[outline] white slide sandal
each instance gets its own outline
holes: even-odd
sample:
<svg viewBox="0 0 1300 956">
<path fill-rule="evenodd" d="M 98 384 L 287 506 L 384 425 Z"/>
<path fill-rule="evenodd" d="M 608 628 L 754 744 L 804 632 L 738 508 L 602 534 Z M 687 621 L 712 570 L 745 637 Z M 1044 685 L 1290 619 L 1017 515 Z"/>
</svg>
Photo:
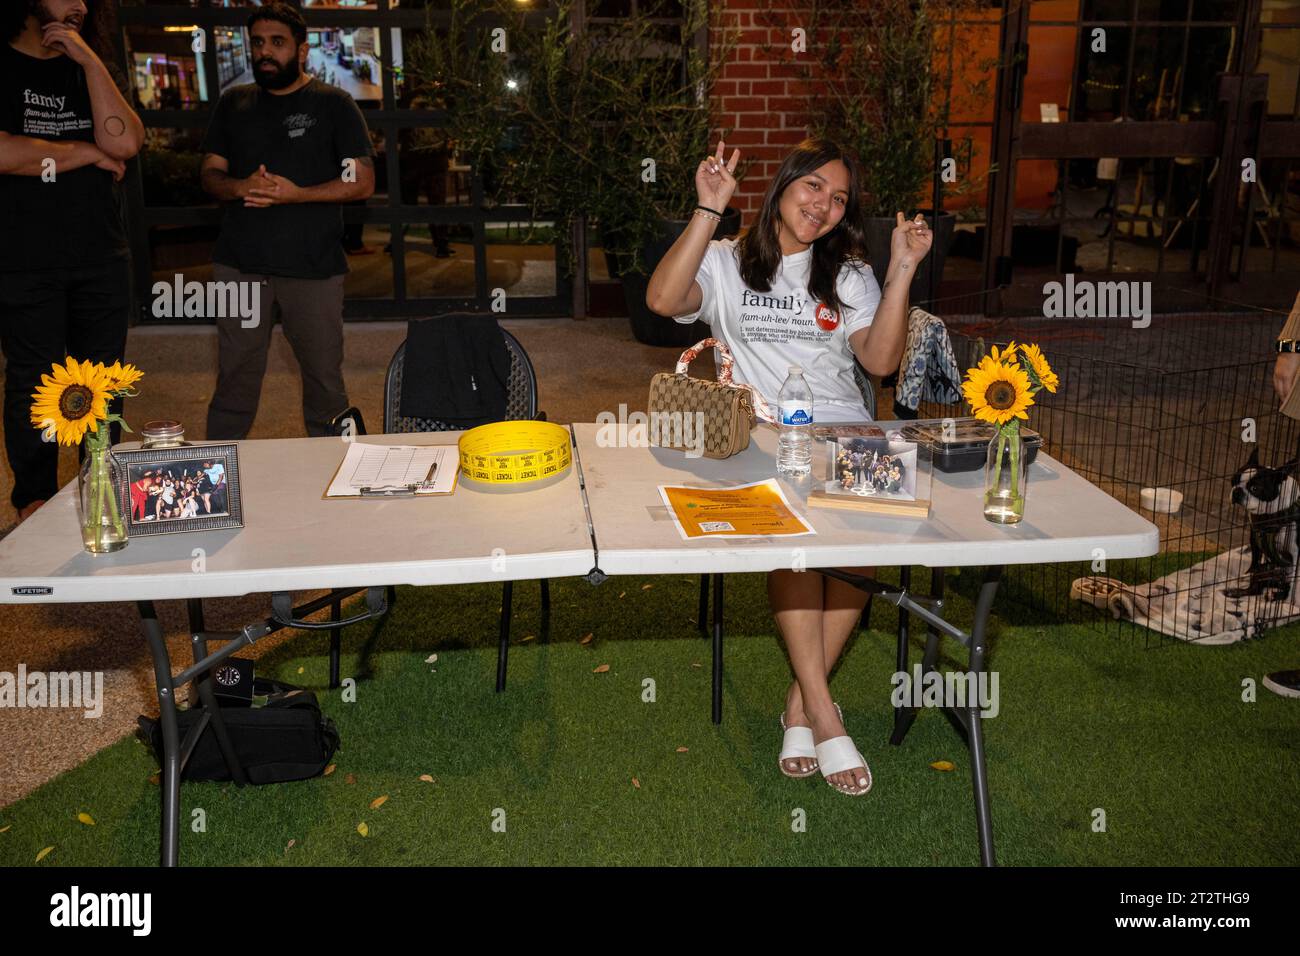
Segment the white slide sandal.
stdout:
<svg viewBox="0 0 1300 956">
<path fill-rule="evenodd" d="M 779 718 L 784 732 L 782 748 L 779 757 L 779 768 L 785 776 L 795 779 L 802 779 L 816 774 L 819 769 L 816 764 L 809 770 L 802 773 L 792 772 L 785 767 L 785 762 L 792 759 L 807 758 L 816 761 L 817 757 L 812 729 L 805 726 L 796 726 L 786 727 L 783 712 Z"/>
<path fill-rule="evenodd" d="M 845 790 L 830 783 L 836 791 L 851 796 L 862 796 L 871 790 L 872 776 L 866 761 L 859 753 L 850 736 L 841 736 L 826 740 L 815 745 L 815 751 L 822 775 L 828 777 L 837 773 L 861 768 L 866 777 L 865 788 L 853 790 Z M 855 775 L 855 784 L 858 778 L 862 775 Z"/>
</svg>

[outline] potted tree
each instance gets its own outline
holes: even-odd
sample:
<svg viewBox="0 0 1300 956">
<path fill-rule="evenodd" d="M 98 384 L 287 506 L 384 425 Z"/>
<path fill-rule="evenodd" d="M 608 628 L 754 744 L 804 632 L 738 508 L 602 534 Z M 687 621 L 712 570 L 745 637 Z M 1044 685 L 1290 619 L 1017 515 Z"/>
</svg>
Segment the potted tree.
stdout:
<svg viewBox="0 0 1300 956">
<path fill-rule="evenodd" d="M 978 188 L 985 178 L 970 176 L 971 142 L 964 142 L 966 169 L 959 169 L 960 147 L 950 168 L 958 174 L 956 184 L 940 183 L 945 150 L 937 145 L 948 140 L 949 119 L 959 107 L 987 95 L 986 63 L 978 64 L 976 82 L 962 81 L 954 93 L 953 71 L 967 64 L 969 53 L 964 32 L 955 22 L 963 10 L 974 9 L 973 0 L 873 0 L 819 11 L 813 24 L 828 41 L 821 46 L 817 77 L 825 92 L 809 126 L 815 134 L 834 139 L 856 152 L 863 166 L 870 263 L 878 276 L 888 268 L 896 210 L 909 214 L 923 197 L 935 195 L 938 185 L 950 198 Z M 957 216 L 929 208 L 920 210 L 934 220 L 934 242 L 930 254 L 918 269 L 911 288 L 912 303 L 928 303 L 931 285 L 937 290 Z"/>
<path fill-rule="evenodd" d="M 447 116 L 448 135 L 474 169 L 489 172 L 484 189 L 494 201 L 513 196 L 530 206 L 533 220 L 554 219 L 560 274 L 572 277 L 575 267 L 574 224 L 597 222 L 605 252 L 624 287 L 635 335 L 647 344 L 671 344 L 697 334 L 649 312 L 644 303 L 645 284 L 660 258 L 683 228 L 694 204 L 692 182 L 695 165 L 709 150 L 709 121 L 705 95 L 722 60 L 705 57 L 693 47 L 694 32 L 708 18 L 707 0 L 685 0 L 683 30 L 666 40 L 662 25 L 645 12 L 577 34 L 571 28 L 572 0 L 558 0 L 551 18 L 520 11 L 505 0 L 451 0 L 449 24 L 408 46 L 406 80 Z M 717 235 L 738 230 L 739 212 L 732 209 Z M 508 25 L 503 39 L 489 32 L 498 24 Z"/>
</svg>

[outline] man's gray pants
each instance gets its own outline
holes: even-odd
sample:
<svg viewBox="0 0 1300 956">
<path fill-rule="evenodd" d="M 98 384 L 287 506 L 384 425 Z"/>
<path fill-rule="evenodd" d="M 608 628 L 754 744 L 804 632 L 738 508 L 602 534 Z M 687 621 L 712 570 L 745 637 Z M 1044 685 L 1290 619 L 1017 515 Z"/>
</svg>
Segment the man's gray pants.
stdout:
<svg viewBox="0 0 1300 956">
<path fill-rule="evenodd" d="M 214 262 L 213 275 L 216 282 L 256 282 L 261 289 L 257 325 L 244 327 L 251 320 L 237 315 L 216 318 L 218 333 L 218 382 L 208 410 L 206 438 L 210 441 L 245 439 L 256 417 L 275 315 L 274 304 L 279 304 L 281 326 L 301 368 L 304 419 L 308 436 L 328 436 L 330 420 L 349 405 L 342 375 L 343 347 L 343 274 L 325 279 L 301 279 L 243 273 L 231 267 Z"/>
</svg>

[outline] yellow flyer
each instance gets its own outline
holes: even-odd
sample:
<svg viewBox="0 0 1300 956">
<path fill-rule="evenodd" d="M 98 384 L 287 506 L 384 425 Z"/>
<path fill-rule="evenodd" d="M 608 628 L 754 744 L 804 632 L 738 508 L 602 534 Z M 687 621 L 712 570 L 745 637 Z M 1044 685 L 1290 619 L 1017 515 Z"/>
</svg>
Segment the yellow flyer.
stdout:
<svg viewBox="0 0 1300 956">
<path fill-rule="evenodd" d="M 676 526 L 683 539 L 767 536 L 797 536 L 817 533 L 792 510 L 780 486 L 774 478 L 763 481 L 723 488 L 697 488 L 677 486 L 659 486 L 660 495 L 673 517 Z"/>
</svg>

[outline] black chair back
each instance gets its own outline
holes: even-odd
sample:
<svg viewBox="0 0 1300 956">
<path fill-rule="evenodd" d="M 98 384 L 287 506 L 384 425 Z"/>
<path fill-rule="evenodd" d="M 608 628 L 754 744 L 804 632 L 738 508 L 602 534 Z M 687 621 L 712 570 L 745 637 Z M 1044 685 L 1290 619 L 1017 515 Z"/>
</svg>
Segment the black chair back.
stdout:
<svg viewBox="0 0 1300 956">
<path fill-rule="evenodd" d="M 538 415 L 538 396 L 535 370 L 521 344 L 509 331 L 501 329 L 511 357 L 511 369 L 507 386 L 507 399 L 506 420 L 536 419 Z M 400 410 L 406 346 L 405 340 L 396 350 L 388 368 L 385 385 L 384 414 L 384 433 L 422 432 L 457 430 L 463 427 L 431 419 L 402 416 Z"/>
</svg>

